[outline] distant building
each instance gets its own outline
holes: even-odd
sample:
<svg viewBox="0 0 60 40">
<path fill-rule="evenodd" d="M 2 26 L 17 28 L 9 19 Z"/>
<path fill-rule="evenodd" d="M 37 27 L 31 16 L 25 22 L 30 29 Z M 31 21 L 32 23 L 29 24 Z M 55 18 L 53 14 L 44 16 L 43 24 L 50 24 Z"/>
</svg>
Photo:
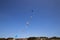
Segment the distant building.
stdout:
<svg viewBox="0 0 60 40">
<path fill-rule="evenodd" d="M 30 37 L 28 38 L 14 38 L 16 39 L 12 38 L 0 38 L 0 40 L 60 40 L 60 37 L 50 37 L 52 38 L 44 37 Z"/>
<path fill-rule="evenodd" d="M 17 38 L 14 40 L 27 40 L 27 38 Z"/>
<path fill-rule="evenodd" d="M 26 40 L 37 40 L 39 38 L 37 37 L 30 37 Z"/>
<path fill-rule="evenodd" d="M 40 40 L 48 40 L 48 37 L 40 37 Z"/>
<path fill-rule="evenodd" d="M 40 40 L 48 40 L 48 37 L 40 37 Z"/>
<path fill-rule="evenodd" d="M 31 37 L 29 38 L 27 39 L 29 40 L 48 40 L 48 37 Z"/>
<path fill-rule="evenodd" d="M 7 38 L 7 40 L 14 40 L 14 38 Z"/>
<path fill-rule="evenodd" d="M 52 37 L 50 38 L 48 39 L 50 40 L 60 40 L 60 37 Z"/>
</svg>

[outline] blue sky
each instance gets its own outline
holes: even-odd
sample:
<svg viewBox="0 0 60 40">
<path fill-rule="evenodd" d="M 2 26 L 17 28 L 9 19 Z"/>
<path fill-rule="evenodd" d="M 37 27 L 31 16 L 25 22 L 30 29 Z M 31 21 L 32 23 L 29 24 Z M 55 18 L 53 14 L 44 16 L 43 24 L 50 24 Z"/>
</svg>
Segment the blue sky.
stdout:
<svg viewBox="0 0 60 40">
<path fill-rule="evenodd" d="M 60 0 L 0 0 L 0 37 L 15 37 L 17 35 L 18 38 L 21 37 L 19 38 L 24 37 L 37 36 L 41 37 L 39 36 L 45 36 L 49 37 L 54 36 L 60 36 L 60 30 L 59 32 L 60 28 Z M 33 9 L 33 13 L 32 11 Z"/>
</svg>

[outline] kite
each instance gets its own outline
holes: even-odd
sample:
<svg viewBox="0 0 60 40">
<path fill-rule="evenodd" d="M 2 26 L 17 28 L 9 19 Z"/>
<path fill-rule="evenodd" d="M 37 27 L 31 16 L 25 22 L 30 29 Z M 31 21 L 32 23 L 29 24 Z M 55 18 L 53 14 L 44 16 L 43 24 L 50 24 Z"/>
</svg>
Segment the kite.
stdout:
<svg viewBox="0 0 60 40">
<path fill-rule="evenodd" d="M 29 21 L 28 22 L 27 20 L 26 25 L 29 26 Z"/>
<path fill-rule="evenodd" d="M 33 10 L 32 11 L 33 13 Z"/>
</svg>

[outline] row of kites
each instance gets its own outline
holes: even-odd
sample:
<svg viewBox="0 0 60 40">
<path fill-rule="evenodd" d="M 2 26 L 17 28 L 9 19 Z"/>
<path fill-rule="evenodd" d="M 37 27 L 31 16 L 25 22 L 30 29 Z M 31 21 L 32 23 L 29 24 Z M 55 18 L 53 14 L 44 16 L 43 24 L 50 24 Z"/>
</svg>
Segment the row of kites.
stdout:
<svg viewBox="0 0 60 40">
<path fill-rule="evenodd" d="M 31 20 L 33 17 L 34 15 L 35 17 L 35 11 L 33 10 L 31 10 L 32 14 L 30 17 L 31 18 L 27 21 L 26 22 L 26 27 L 28 28 L 30 24 Z M 15 35 L 15 38 L 19 37 L 17 36 L 19 35 Z M 25 31 L 24 29 L 23 32 Z"/>
<path fill-rule="evenodd" d="M 34 14 L 34 12 L 33 14 L 34 10 L 32 10 L 32 15 L 31 15 L 29 20 L 26 22 L 26 26 L 28 27 L 32 18 Z"/>
</svg>

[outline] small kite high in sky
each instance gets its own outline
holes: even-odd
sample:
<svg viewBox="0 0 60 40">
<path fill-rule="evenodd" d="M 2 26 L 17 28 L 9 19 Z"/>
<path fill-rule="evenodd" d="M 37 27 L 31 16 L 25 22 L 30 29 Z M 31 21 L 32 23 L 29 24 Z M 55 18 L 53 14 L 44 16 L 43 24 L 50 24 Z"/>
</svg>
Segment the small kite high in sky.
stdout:
<svg viewBox="0 0 60 40">
<path fill-rule="evenodd" d="M 32 18 L 32 16 L 29 17 Z"/>
<path fill-rule="evenodd" d="M 32 11 L 33 13 L 33 10 Z"/>
<path fill-rule="evenodd" d="M 27 20 L 26 25 L 29 26 L 29 21 L 28 22 Z"/>
<path fill-rule="evenodd" d="M 19 35 L 15 35 L 15 38 L 19 37 L 17 36 Z"/>
</svg>

